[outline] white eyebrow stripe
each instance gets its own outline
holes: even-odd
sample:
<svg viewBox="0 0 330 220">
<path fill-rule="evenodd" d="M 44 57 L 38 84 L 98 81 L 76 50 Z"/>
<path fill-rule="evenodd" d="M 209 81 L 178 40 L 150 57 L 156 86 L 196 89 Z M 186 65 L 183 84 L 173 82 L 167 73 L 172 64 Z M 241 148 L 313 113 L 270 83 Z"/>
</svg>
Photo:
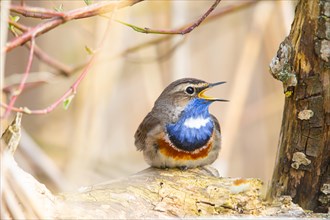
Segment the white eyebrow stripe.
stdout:
<svg viewBox="0 0 330 220">
<path fill-rule="evenodd" d="M 206 125 L 210 120 L 210 118 L 205 118 L 199 117 L 195 118 L 191 117 L 189 118 L 184 121 L 184 125 L 185 127 L 198 129 L 202 127 L 206 126 Z"/>
</svg>

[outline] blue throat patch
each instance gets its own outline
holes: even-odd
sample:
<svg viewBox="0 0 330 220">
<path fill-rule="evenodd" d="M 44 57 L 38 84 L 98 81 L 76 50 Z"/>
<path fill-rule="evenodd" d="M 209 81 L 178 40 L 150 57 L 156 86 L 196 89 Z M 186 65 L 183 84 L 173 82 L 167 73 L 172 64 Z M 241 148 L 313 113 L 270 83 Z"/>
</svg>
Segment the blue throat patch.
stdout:
<svg viewBox="0 0 330 220">
<path fill-rule="evenodd" d="M 208 108 L 211 102 L 200 98 L 195 98 L 190 101 L 181 114 L 179 120 L 175 123 L 166 125 L 166 130 L 169 136 L 170 141 L 173 143 L 176 148 L 187 151 L 193 151 L 202 147 L 206 145 L 210 138 L 212 134 L 214 125 L 211 117 L 209 113 Z"/>
</svg>

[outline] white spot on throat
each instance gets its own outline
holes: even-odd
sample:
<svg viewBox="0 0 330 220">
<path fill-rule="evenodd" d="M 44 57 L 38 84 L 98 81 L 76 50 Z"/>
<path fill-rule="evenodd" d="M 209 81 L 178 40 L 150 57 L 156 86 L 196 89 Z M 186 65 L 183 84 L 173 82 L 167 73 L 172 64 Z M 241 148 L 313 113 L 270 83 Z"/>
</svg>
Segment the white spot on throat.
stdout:
<svg viewBox="0 0 330 220">
<path fill-rule="evenodd" d="M 206 125 L 210 120 L 210 118 L 205 118 L 201 117 L 193 118 L 191 117 L 187 119 L 184 122 L 184 126 L 188 127 L 189 128 L 193 128 L 198 129 L 202 127 L 206 126 Z"/>
</svg>

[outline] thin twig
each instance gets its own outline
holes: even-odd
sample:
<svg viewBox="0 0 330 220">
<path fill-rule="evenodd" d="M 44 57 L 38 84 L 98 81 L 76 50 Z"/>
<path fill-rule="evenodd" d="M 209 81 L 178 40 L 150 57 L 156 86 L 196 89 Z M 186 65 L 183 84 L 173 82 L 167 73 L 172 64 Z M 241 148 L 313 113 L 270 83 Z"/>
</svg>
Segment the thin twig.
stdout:
<svg viewBox="0 0 330 220">
<path fill-rule="evenodd" d="M 25 32 L 29 30 L 29 27 L 26 26 L 19 23 L 15 22 L 11 20 L 8 20 L 8 23 L 18 29 L 23 32 Z"/>
<path fill-rule="evenodd" d="M 125 56 L 131 53 L 133 53 L 141 49 L 146 48 L 165 41 L 170 39 L 174 36 L 168 35 L 167 36 L 163 36 L 156 39 L 151 40 L 126 49 L 122 51 L 117 54 L 113 55 L 114 56 L 104 58 L 101 60 L 95 61 L 98 63 L 107 62 L 114 59 Z M 72 70 L 73 72 L 77 71 L 83 68 L 89 61 L 76 65 L 74 68 L 73 66 Z"/>
<path fill-rule="evenodd" d="M 31 40 L 31 47 L 29 55 L 29 57 L 26 69 L 21 81 L 20 86 L 19 84 L 18 91 L 17 89 L 15 93 L 11 98 L 8 107 L 5 112 L 3 117 L 7 117 L 10 114 L 11 110 L 11 109 L 14 105 L 20 93 L 23 91 L 25 83 L 28 77 L 32 64 L 33 57 L 34 51 L 35 40 L 33 37 Z"/>
<path fill-rule="evenodd" d="M 78 78 L 68 90 L 57 100 L 52 104 L 46 108 L 43 109 L 31 110 L 25 107 L 21 108 L 13 107 L 14 106 L 11 107 L 8 105 L 4 103 L 1 103 L 1 106 L 7 109 L 11 108 L 10 109 L 16 112 L 20 112 L 28 114 L 38 114 L 38 115 L 42 114 L 46 114 L 52 111 L 67 98 L 71 95 L 75 95 L 76 93 L 77 88 L 90 69 L 95 59 L 95 55 L 93 55 L 93 56 L 81 74 Z"/>
<path fill-rule="evenodd" d="M 237 3 L 223 7 L 216 11 L 211 15 L 206 18 L 205 22 L 208 22 L 222 16 L 235 11 L 240 10 L 246 7 L 251 6 L 251 5 L 256 3 L 260 1 L 261 0 L 244 0 L 246 1 L 241 1 L 238 3 Z"/>
<path fill-rule="evenodd" d="M 30 41 L 32 37 L 33 36 L 37 37 L 43 33 L 44 33 L 54 28 L 63 23 L 64 23 L 64 20 L 56 18 L 57 19 L 53 19 L 40 24 L 32 28 L 28 31 L 24 33 L 18 37 L 14 38 L 12 41 L 8 42 L 4 48 L 4 52 L 8 52 L 18 46 L 22 45 L 28 41 Z"/>
<path fill-rule="evenodd" d="M 145 63 L 158 61 L 160 62 L 164 61 L 170 57 L 176 50 L 179 47 L 184 43 L 187 38 L 185 37 L 181 39 L 170 48 L 169 48 L 163 53 L 155 57 L 144 58 L 140 59 L 128 58 L 129 63 L 130 62 L 137 63 Z"/>
<path fill-rule="evenodd" d="M 45 83 L 49 83 L 54 82 L 55 79 L 56 81 L 55 75 L 49 72 L 30 72 L 27 80 L 25 84 L 24 90 L 27 90 L 29 88 L 35 87 L 38 85 Z M 2 91 L 5 93 L 9 94 L 9 95 L 15 91 L 19 85 L 22 77 L 22 74 L 18 73 L 16 74 L 12 74 L 5 78 L 6 85 L 3 87 Z"/>
<path fill-rule="evenodd" d="M 72 72 L 74 72 L 72 67 L 69 66 L 58 60 L 53 57 L 50 56 L 39 47 L 36 44 L 35 49 L 35 56 L 40 60 L 52 67 L 58 70 L 62 75 L 67 76 L 71 75 Z M 32 46 L 29 44 L 26 46 L 29 48 Z"/>
<path fill-rule="evenodd" d="M 124 22 L 117 20 L 117 22 L 118 22 L 125 25 L 130 27 L 136 31 L 139 32 L 149 34 L 149 33 L 156 34 L 179 34 L 184 35 L 191 32 L 193 30 L 201 24 L 208 16 L 217 6 L 221 1 L 222 0 L 215 0 L 215 1 L 211 7 L 207 10 L 205 14 L 196 21 L 190 25 L 185 27 L 176 29 L 168 30 L 164 30 L 145 28 L 141 28 Z"/>
<path fill-rule="evenodd" d="M 97 3 L 80 8 L 69 11 L 65 13 L 60 17 L 55 17 L 51 19 L 39 24 L 23 34 L 9 42 L 7 44 L 4 48 L 4 52 L 8 52 L 16 47 L 21 45 L 25 43 L 30 40 L 31 40 L 32 36 L 37 37 L 42 34 L 47 32 L 64 23 L 76 19 L 80 19 L 90 17 L 97 15 L 104 14 L 112 11 L 116 8 L 121 8 L 133 5 L 144 0 L 125 0 L 120 2 L 114 1 Z"/>
<path fill-rule="evenodd" d="M 9 16 L 9 11 L 10 1 L 0 1 L 0 30 L 1 28 L 0 37 L 0 88 L 3 88 L 4 83 L 5 71 L 5 61 L 6 55 L 4 52 L 4 48 L 6 41 L 7 43 L 8 31 L 8 27 L 6 23 L 7 19 Z M 2 114 L 2 110 L 0 113 L 1 114 Z M 1 191 L 1 187 L 0 189 Z"/>
<path fill-rule="evenodd" d="M 66 76 L 68 76 L 73 72 L 73 68 L 65 64 L 50 56 L 39 47 L 35 44 L 34 53 L 37 58 L 50 66 L 60 71 L 60 73 Z M 29 30 L 29 27 L 23 25 L 19 23 L 9 20 L 8 23 L 18 29 L 23 32 L 25 32 Z M 15 38 L 19 36 L 15 31 L 11 30 L 12 34 L 14 34 Z M 31 44 L 27 43 L 28 44 L 25 44 L 28 49 L 31 49 Z"/>
<path fill-rule="evenodd" d="M 39 7 L 35 7 L 18 5 L 11 5 L 10 7 L 10 11 L 13 12 L 20 14 L 26 17 L 30 17 L 43 19 L 47 19 L 55 17 L 63 17 L 64 15 L 64 13 L 53 10 L 51 10 Z"/>
</svg>

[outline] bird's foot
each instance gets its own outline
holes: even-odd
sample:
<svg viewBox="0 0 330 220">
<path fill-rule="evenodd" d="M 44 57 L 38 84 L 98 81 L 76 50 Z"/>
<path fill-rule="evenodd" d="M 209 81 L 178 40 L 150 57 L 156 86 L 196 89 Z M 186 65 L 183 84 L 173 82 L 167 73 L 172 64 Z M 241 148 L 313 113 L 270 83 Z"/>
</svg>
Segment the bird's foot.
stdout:
<svg viewBox="0 0 330 220">
<path fill-rule="evenodd" d="M 184 171 L 188 169 L 188 167 L 186 166 L 181 166 L 177 168 L 181 169 L 180 170 Z"/>
</svg>

